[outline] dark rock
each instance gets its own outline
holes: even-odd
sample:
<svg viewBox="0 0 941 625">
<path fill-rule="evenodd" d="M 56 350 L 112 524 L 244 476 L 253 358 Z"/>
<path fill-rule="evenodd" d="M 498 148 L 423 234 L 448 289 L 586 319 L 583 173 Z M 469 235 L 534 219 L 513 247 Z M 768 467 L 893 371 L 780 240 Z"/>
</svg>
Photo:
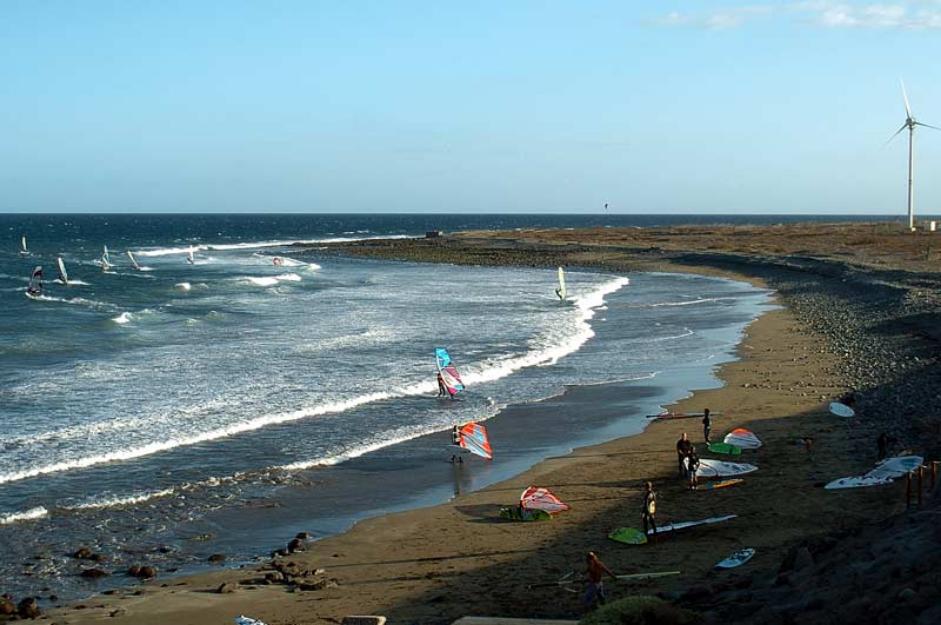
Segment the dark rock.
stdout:
<svg viewBox="0 0 941 625">
<path fill-rule="evenodd" d="M 12 600 L 6 597 L 0 598 L 0 615 L 8 616 L 16 613 L 16 607 Z"/>
<path fill-rule="evenodd" d="M 273 571 L 265 574 L 264 579 L 269 583 L 281 583 L 285 581 L 285 575 L 281 572 L 277 571 Z"/>
<path fill-rule="evenodd" d="M 155 567 L 151 566 L 143 566 L 140 568 L 140 572 L 138 576 L 142 579 L 151 579 L 157 577 L 157 571 Z"/>
<path fill-rule="evenodd" d="M 236 585 L 228 582 L 224 582 L 216 588 L 216 593 L 223 594 L 228 594 L 236 592 Z"/>
<path fill-rule="evenodd" d="M 221 563 L 225 561 L 227 557 L 223 554 L 218 553 L 208 556 L 208 562 L 213 563 Z"/>
<path fill-rule="evenodd" d="M 111 574 L 99 568 L 92 568 L 86 569 L 81 571 L 80 576 L 87 579 L 97 579 L 108 576 Z"/>
<path fill-rule="evenodd" d="M 71 554 L 71 557 L 78 559 L 91 560 L 95 558 L 96 554 L 92 552 L 88 547 L 82 547 L 77 550 Z"/>
<path fill-rule="evenodd" d="M 129 576 L 136 577 L 140 577 L 141 565 L 133 565 L 128 568 L 127 573 Z"/>
<path fill-rule="evenodd" d="M 35 598 L 29 597 L 20 601 L 17 607 L 17 613 L 21 619 L 34 619 L 39 617 L 41 613 L 38 603 Z"/>
<path fill-rule="evenodd" d="M 294 537 L 297 539 L 307 541 L 305 540 L 309 540 L 313 537 L 312 536 L 309 532 L 303 531 L 305 532 L 300 532 Z"/>
<path fill-rule="evenodd" d="M 287 546 L 288 553 L 293 553 L 299 551 L 304 551 L 304 541 L 298 538 L 295 538 L 290 541 Z"/>
<path fill-rule="evenodd" d="M 117 608 L 119 609 L 112 610 L 109 614 L 109 616 L 113 618 L 115 617 L 122 616 L 126 614 L 126 610 L 122 608 Z"/>
<path fill-rule="evenodd" d="M 316 580 L 303 581 L 296 584 L 296 588 L 303 591 L 312 591 L 321 590 L 327 587 L 328 580 L 324 579 L 314 579 Z"/>
</svg>

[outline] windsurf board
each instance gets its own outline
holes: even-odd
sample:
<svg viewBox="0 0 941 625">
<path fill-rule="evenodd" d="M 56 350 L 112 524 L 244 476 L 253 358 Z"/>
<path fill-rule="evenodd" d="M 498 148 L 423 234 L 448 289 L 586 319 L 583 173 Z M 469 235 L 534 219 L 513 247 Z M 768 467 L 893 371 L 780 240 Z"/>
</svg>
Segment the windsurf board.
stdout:
<svg viewBox="0 0 941 625">
<path fill-rule="evenodd" d="M 715 442 L 709 444 L 707 448 L 709 452 L 720 454 L 734 456 L 739 456 L 742 452 L 741 448 L 733 444 L 722 442 Z"/>
<path fill-rule="evenodd" d="M 829 410 L 831 414 L 843 418 L 850 418 L 855 416 L 855 412 L 854 409 L 840 402 L 831 402 L 829 405 Z"/>
<path fill-rule="evenodd" d="M 755 554 L 755 549 L 751 548 L 746 548 L 735 552 L 725 559 L 716 564 L 714 568 L 726 569 L 735 568 L 749 561 Z"/>
</svg>

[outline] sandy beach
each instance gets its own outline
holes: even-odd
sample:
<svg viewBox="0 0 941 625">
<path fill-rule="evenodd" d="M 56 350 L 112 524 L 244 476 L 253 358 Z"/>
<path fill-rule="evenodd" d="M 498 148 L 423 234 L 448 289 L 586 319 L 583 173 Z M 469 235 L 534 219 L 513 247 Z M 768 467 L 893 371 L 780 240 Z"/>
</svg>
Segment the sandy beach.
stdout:
<svg viewBox="0 0 941 625">
<path fill-rule="evenodd" d="M 904 483 L 833 493 L 821 488 L 829 480 L 866 471 L 876 459 L 875 437 L 884 429 L 897 437 L 896 451 L 910 445 L 929 458 L 938 458 L 937 407 L 924 408 L 908 419 L 915 386 L 937 395 L 936 334 L 938 283 L 933 252 L 922 240 L 899 240 L 880 226 L 852 226 L 860 231 L 831 231 L 828 236 L 858 241 L 843 249 L 798 227 L 766 237 L 728 227 L 684 233 L 585 231 L 468 234 L 429 241 L 388 241 L 338 247 L 338 253 L 441 262 L 580 266 L 606 269 L 697 272 L 746 280 L 776 290 L 779 308 L 751 324 L 739 348 L 740 360 L 721 367 L 722 388 L 698 391 L 672 407 L 678 412 L 716 411 L 713 439 L 738 426 L 754 430 L 766 444 L 740 458 L 759 467 L 742 485 L 715 491 L 687 491 L 676 476 L 675 441 L 685 430 L 703 453 L 700 419 L 655 420 L 642 434 L 575 450 L 571 455 L 546 459 L 518 476 L 440 505 L 365 520 L 345 533 L 305 545 L 305 549 L 259 567 L 156 580 L 48 612 L 56 623 L 230 623 L 235 615 L 246 614 L 272 624 L 337 622 L 348 614 L 384 614 L 394 623 L 446 623 L 466 614 L 579 618 L 584 554 L 591 549 L 619 574 L 679 570 L 681 574 L 647 582 L 609 584 L 609 595 L 656 594 L 694 608 L 713 619 L 734 613 L 738 622 L 830 622 L 839 605 L 779 605 L 770 594 L 797 550 L 825 542 L 829 547 L 810 550 L 823 568 L 839 543 L 886 522 L 905 510 Z M 606 539 L 609 531 L 622 526 L 640 526 L 641 483 L 651 479 L 659 494 L 658 517 L 661 523 L 736 513 L 724 524 L 688 530 L 650 545 L 632 548 Z M 515 503 L 521 490 L 532 484 L 549 487 L 573 508 L 549 523 L 501 522 L 498 508 Z M 580 412 L 617 409 L 617 384 L 595 387 L 570 387 L 564 395 L 538 403 L 507 408 L 500 417 L 512 418 L 514 411 Z M 893 578 L 913 586 L 924 607 L 895 612 L 918 616 L 931 605 L 930 586 L 909 581 L 931 575 L 931 567 Z M 827 413 L 827 402 L 855 390 L 860 417 L 843 421 Z M 747 567 L 717 574 L 713 564 L 744 546 L 758 551 Z M 936 541 L 912 557 L 937 557 Z M 573 571 L 575 583 L 561 586 L 554 582 Z M 801 583 L 813 586 L 816 574 L 807 572 Z M 811 453 L 797 439 L 813 437 Z M 858 614 L 883 605 L 875 599 Z"/>
</svg>

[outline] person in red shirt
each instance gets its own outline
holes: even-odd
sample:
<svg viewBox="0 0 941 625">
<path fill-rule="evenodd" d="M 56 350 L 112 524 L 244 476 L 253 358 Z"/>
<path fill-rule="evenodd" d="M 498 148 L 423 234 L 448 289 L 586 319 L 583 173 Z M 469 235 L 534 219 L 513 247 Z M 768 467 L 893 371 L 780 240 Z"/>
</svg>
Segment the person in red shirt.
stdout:
<svg viewBox="0 0 941 625">
<path fill-rule="evenodd" d="M 606 573 L 613 579 L 617 579 L 616 575 L 598 558 L 594 552 L 588 552 L 586 557 L 588 585 L 584 599 L 585 606 L 590 609 L 596 605 L 602 605 L 606 602 L 606 598 L 603 585 L 603 577 Z"/>
</svg>

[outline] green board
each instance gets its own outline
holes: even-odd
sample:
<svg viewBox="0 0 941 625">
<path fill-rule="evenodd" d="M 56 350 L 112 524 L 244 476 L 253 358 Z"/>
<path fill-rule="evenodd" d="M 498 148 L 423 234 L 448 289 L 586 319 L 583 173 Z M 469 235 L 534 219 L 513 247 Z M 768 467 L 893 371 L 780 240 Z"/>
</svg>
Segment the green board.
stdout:
<svg viewBox="0 0 941 625">
<path fill-rule="evenodd" d="M 636 545 L 645 544 L 647 543 L 647 537 L 642 531 L 635 528 L 623 527 L 613 531 L 608 535 L 609 539 L 626 544 Z"/>
<path fill-rule="evenodd" d="M 722 442 L 716 442 L 708 445 L 708 450 L 713 453 L 735 456 L 739 456 L 742 452 L 741 448 L 734 445 Z"/>
</svg>

